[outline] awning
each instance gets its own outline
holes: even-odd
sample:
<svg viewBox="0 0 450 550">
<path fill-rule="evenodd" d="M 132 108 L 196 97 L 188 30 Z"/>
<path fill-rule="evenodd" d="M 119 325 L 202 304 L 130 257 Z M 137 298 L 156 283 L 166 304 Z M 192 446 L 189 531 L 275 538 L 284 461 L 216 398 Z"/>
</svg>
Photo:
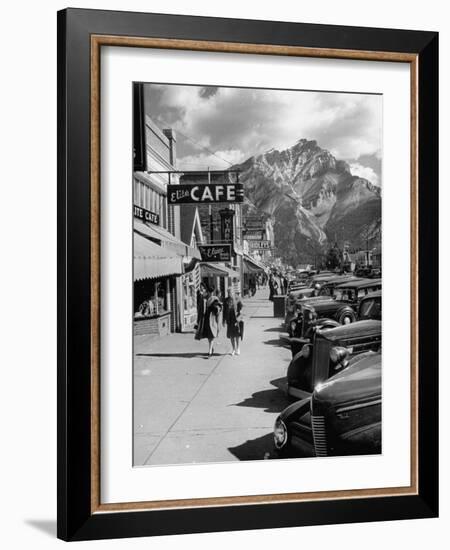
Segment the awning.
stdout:
<svg viewBox="0 0 450 550">
<path fill-rule="evenodd" d="M 223 277 L 228 276 L 228 272 L 212 264 L 206 263 L 200 263 L 201 275 L 203 277 L 209 277 L 216 276 Z"/>
<path fill-rule="evenodd" d="M 162 247 L 169 249 L 186 258 L 195 258 L 201 260 L 201 256 L 198 249 L 190 246 L 178 239 L 162 227 L 155 225 L 148 225 L 135 219 L 134 222 L 134 230 L 143 236 L 154 241 Z"/>
<path fill-rule="evenodd" d="M 222 264 L 212 264 L 204 262 L 200 264 L 202 276 L 206 277 L 211 276 L 228 277 L 236 279 L 240 279 L 239 273 L 233 269 L 229 268 Z"/>
<path fill-rule="evenodd" d="M 182 258 L 177 253 L 158 245 L 134 231 L 134 281 L 149 279 L 172 275 L 181 275 L 183 272 Z"/>
<path fill-rule="evenodd" d="M 233 279 L 240 279 L 240 273 L 234 269 L 223 265 L 220 265 L 220 269 L 227 271 L 229 277 Z"/>
<path fill-rule="evenodd" d="M 244 255 L 243 261 L 244 273 L 259 273 L 264 272 L 266 271 L 264 267 L 255 260 L 246 255 Z"/>
</svg>

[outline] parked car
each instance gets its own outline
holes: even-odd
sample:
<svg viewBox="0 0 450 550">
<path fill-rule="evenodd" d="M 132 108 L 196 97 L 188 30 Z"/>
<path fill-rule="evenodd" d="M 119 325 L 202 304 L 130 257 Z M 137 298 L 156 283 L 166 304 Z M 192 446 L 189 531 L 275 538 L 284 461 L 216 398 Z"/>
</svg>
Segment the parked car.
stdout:
<svg viewBox="0 0 450 550">
<path fill-rule="evenodd" d="M 326 300 L 302 300 L 297 308 L 297 315 L 292 317 L 289 322 L 290 334 L 293 337 L 305 337 L 309 330 L 311 325 L 320 320 L 326 318 L 334 320 L 341 324 L 349 324 L 357 320 L 357 312 L 361 299 L 373 291 L 381 290 L 382 284 L 381 279 L 353 279 L 336 286 L 333 290 L 333 295 Z"/>
<path fill-rule="evenodd" d="M 372 268 L 372 269 L 369 276 L 371 278 L 381 278 L 382 275 L 381 268 Z"/>
<path fill-rule="evenodd" d="M 297 399 L 302 399 L 310 395 L 318 383 L 323 382 L 332 376 L 339 370 L 346 366 L 339 360 L 340 356 L 331 350 L 346 349 L 347 356 L 353 356 L 370 350 L 377 351 L 381 348 L 381 321 L 376 319 L 366 319 L 347 325 L 340 325 L 332 327 L 322 324 L 312 328 L 308 338 L 290 340 L 293 357 L 287 369 L 287 394 Z"/>
<path fill-rule="evenodd" d="M 289 293 L 293 292 L 300 289 L 306 288 L 306 279 L 293 279 L 288 282 L 287 293 L 289 296 Z"/>
<path fill-rule="evenodd" d="M 362 277 L 367 278 L 369 277 L 372 270 L 373 269 L 369 266 L 360 266 L 362 267 L 358 267 L 355 271 L 355 275 L 358 277 Z"/>
<path fill-rule="evenodd" d="M 358 320 L 373 319 L 381 320 L 382 314 L 382 293 L 380 289 L 379 291 L 369 292 L 365 297 L 361 299 L 358 309 Z"/>
<path fill-rule="evenodd" d="M 350 359 L 348 366 L 325 382 L 317 384 L 312 395 L 287 407 L 276 419 L 274 427 L 274 441 L 275 449 L 279 457 L 332 456 L 371 454 L 381 454 L 381 352 L 367 352 Z"/>
<path fill-rule="evenodd" d="M 291 321 L 296 319 L 301 309 L 301 304 L 308 300 L 308 302 L 314 302 L 326 299 L 333 295 L 334 289 L 339 285 L 350 280 L 357 280 L 351 275 L 332 275 L 329 273 L 321 279 L 316 281 L 313 287 L 302 287 L 292 292 L 287 296 L 286 303 L 285 327 L 290 337 L 293 337 L 296 325 L 296 323 L 291 325 Z"/>
<path fill-rule="evenodd" d="M 318 294 L 320 296 L 329 296 L 334 297 L 334 289 L 344 283 L 354 281 L 363 280 L 357 278 L 351 274 L 343 274 L 339 275 L 333 277 L 329 279 L 324 283 L 322 284 Z"/>
</svg>

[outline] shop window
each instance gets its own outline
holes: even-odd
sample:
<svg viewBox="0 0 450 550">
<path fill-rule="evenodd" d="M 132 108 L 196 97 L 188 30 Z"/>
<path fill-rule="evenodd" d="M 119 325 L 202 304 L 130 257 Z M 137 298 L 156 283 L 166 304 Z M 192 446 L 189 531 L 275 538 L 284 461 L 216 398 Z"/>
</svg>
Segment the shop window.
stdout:
<svg viewBox="0 0 450 550">
<path fill-rule="evenodd" d="M 161 279 L 141 281 L 136 282 L 134 286 L 134 317 L 138 318 L 147 317 L 145 318 L 160 316 L 170 311 L 170 295 L 168 291 L 168 279 Z"/>
<path fill-rule="evenodd" d="M 183 291 L 184 307 L 184 311 L 186 312 L 190 311 L 196 307 L 196 283 L 194 273 L 191 273 L 184 275 L 183 279 L 184 293 Z"/>
</svg>

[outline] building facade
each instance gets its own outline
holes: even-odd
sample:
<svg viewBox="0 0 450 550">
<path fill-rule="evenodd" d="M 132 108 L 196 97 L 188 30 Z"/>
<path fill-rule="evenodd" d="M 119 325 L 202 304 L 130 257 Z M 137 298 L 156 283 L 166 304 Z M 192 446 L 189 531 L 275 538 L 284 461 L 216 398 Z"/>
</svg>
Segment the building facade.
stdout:
<svg viewBox="0 0 450 550">
<path fill-rule="evenodd" d="M 133 173 L 134 257 L 134 334 L 143 335 L 162 336 L 175 331 L 187 330 L 195 324 L 195 299 L 200 280 L 198 264 L 200 257 L 198 249 L 190 236 L 188 243 L 182 240 L 181 218 L 179 209 L 167 204 L 167 184 L 178 182 L 179 176 L 176 172 L 176 134 L 170 129 L 162 129 L 146 114 L 143 102 L 137 102 L 135 93 L 135 106 L 139 103 L 139 108 L 135 109 L 134 124 L 140 128 L 139 136 L 134 133 L 135 145 L 135 169 Z M 136 153 L 139 147 L 140 153 Z"/>
</svg>

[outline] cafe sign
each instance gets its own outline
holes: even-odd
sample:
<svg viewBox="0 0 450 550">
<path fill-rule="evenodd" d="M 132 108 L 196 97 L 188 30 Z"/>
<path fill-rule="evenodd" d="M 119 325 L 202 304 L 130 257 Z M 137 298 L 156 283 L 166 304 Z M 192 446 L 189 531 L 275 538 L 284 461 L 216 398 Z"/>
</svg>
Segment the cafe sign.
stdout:
<svg viewBox="0 0 450 550">
<path fill-rule="evenodd" d="M 160 220 L 159 215 L 136 205 L 134 205 L 134 217 L 135 217 L 145 222 L 153 224 L 158 225 Z"/>
<path fill-rule="evenodd" d="M 167 190 L 168 204 L 194 204 L 205 203 L 209 204 L 224 203 L 242 203 L 244 200 L 244 193 L 243 184 L 237 183 L 226 183 L 222 184 L 186 184 L 168 185 Z"/>
<path fill-rule="evenodd" d="M 224 244 L 222 245 L 199 245 L 198 248 L 202 257 L 202 261 L 211 262 L 231 262 L 231 244 Z"/>
</svg>

